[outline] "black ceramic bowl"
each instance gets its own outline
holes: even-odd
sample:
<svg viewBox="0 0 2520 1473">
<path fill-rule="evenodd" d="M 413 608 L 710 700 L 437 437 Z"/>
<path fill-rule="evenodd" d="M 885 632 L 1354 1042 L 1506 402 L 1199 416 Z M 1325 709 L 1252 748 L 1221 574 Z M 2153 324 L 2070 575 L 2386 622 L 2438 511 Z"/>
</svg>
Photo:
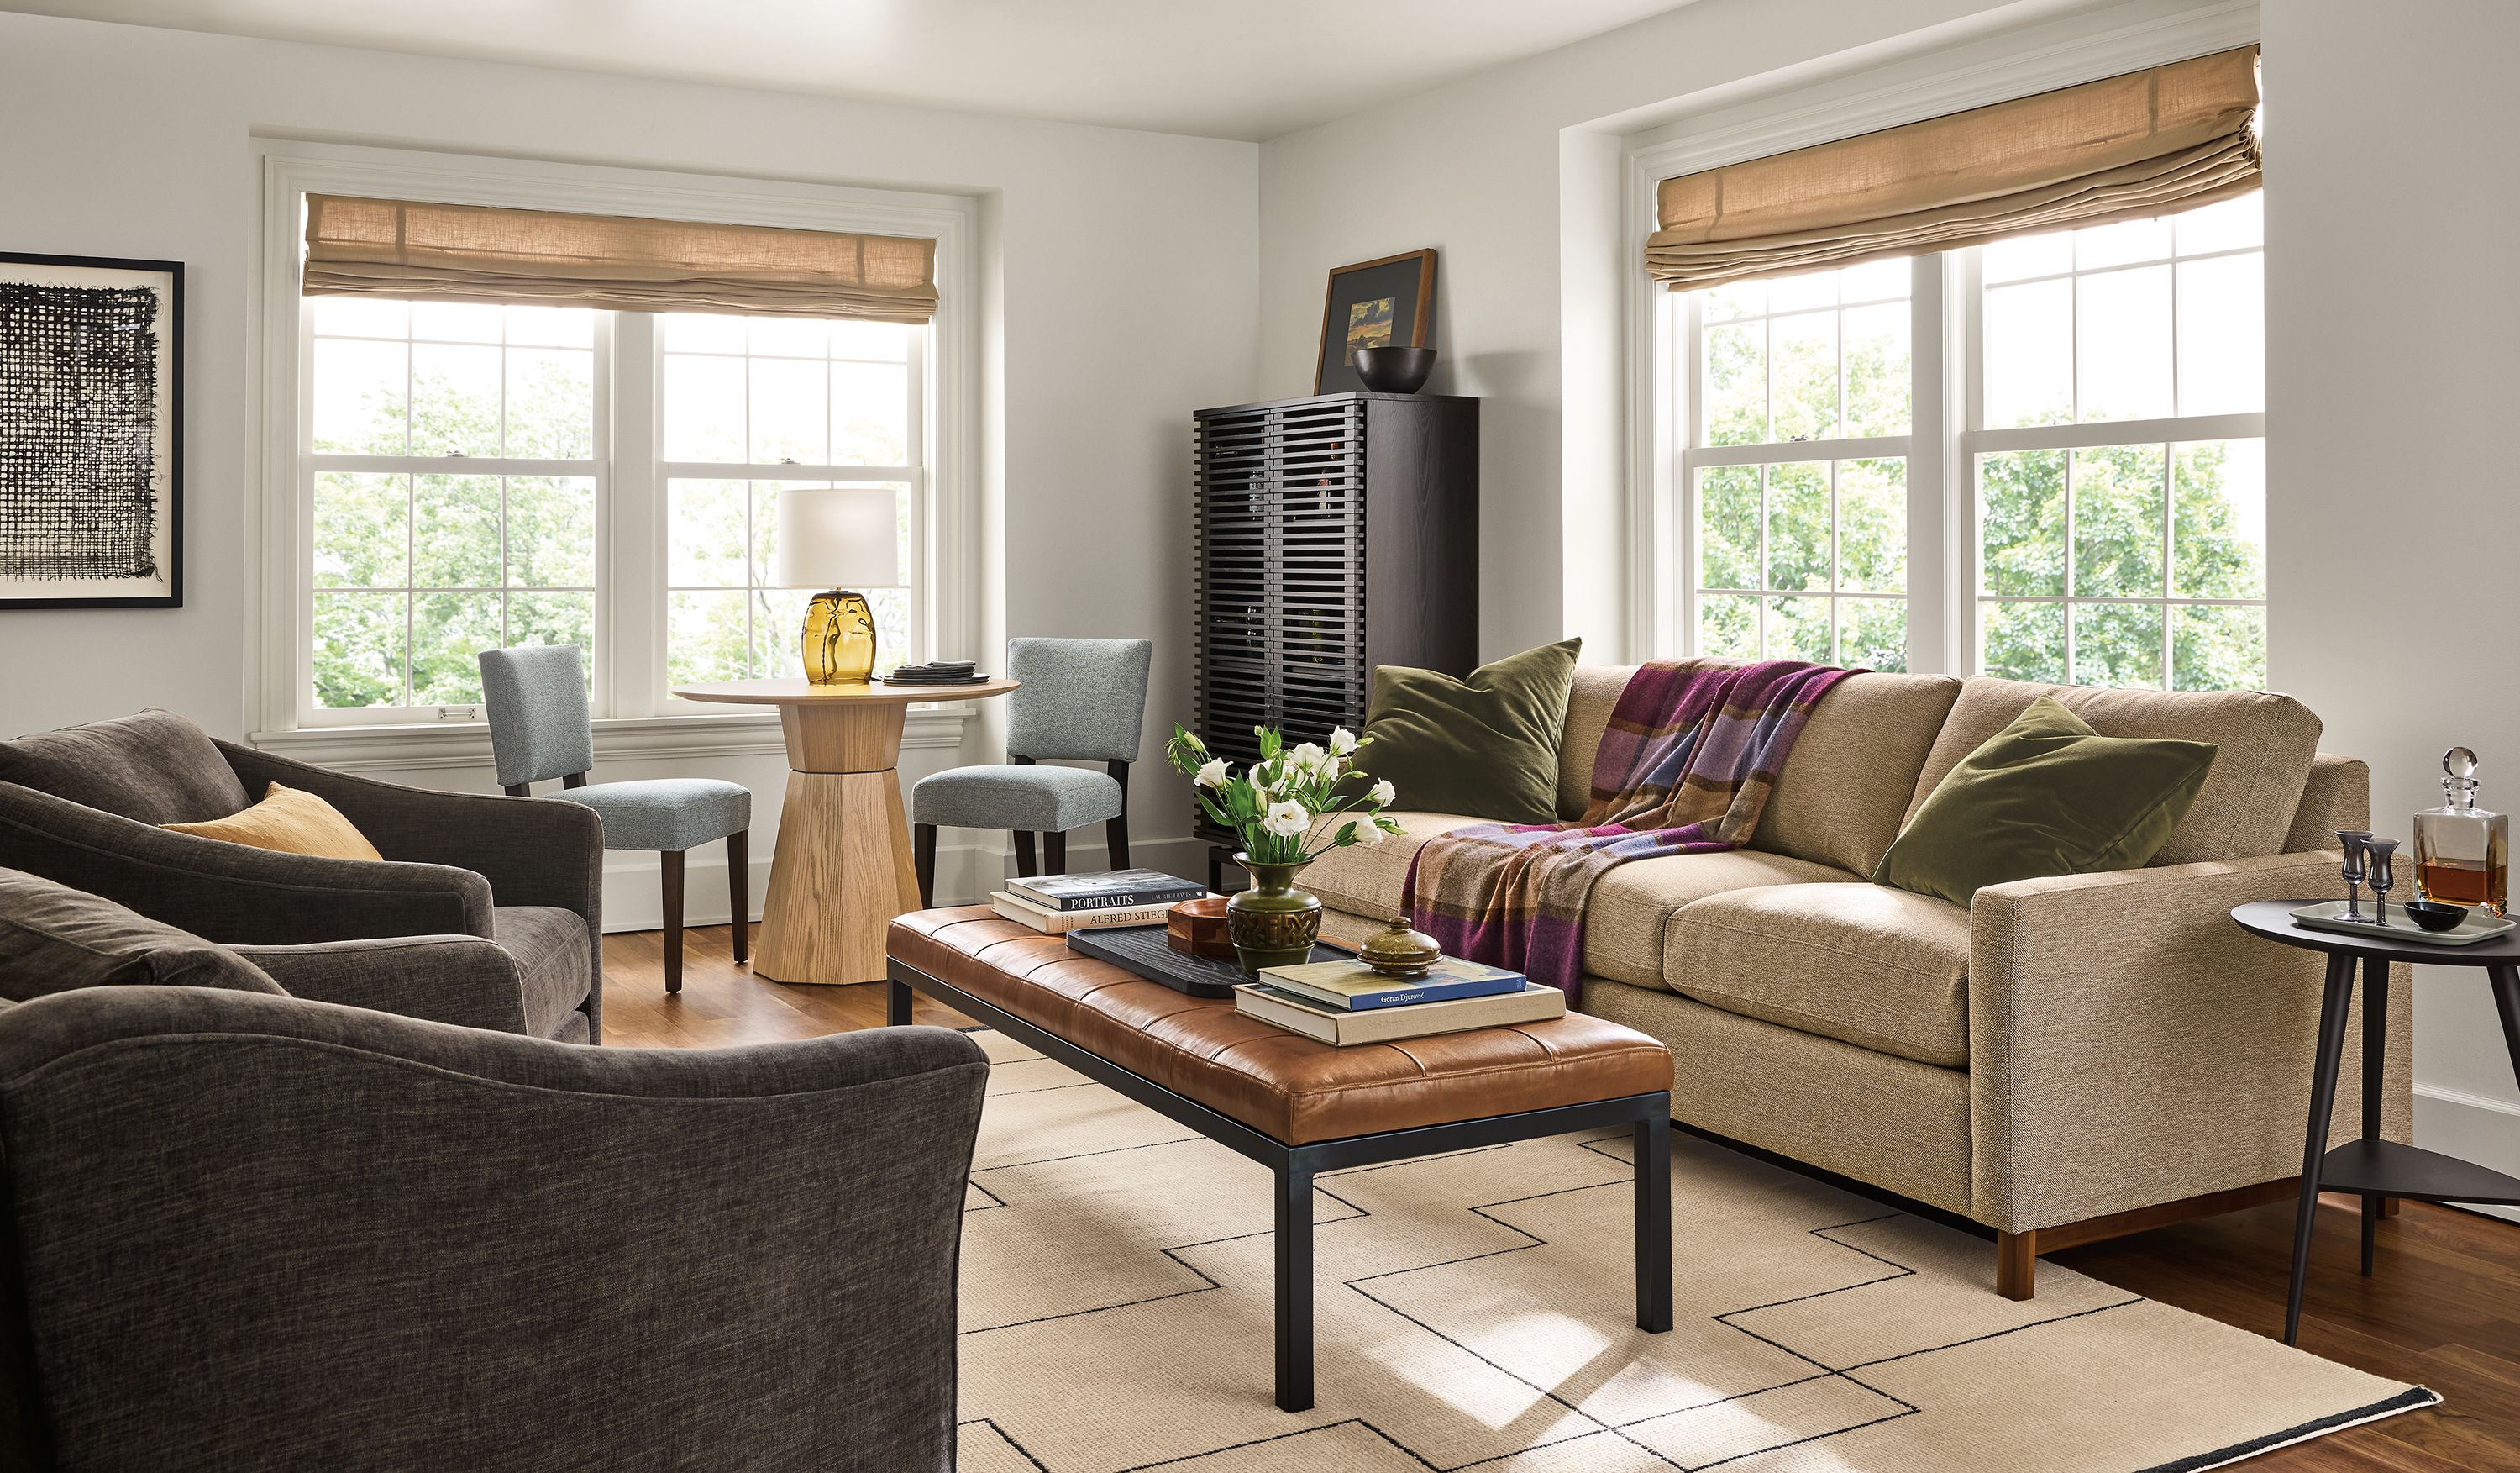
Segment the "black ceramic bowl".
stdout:
<svg viewBox="0 0 2520 1473">
<path fill-rule="evenodd" d="M 2445 932 L 2453 929 L 2466 917 L 2466 907 L 2441 902 L 2417 899 L 2403 901 L 2403 908 L 2420 929 L 2435 932 Z"/>
<path fill-rule="evenodd" d="M 1428 347 L 1385 345 L 1356 349 L 1353 354 L 1354 364 L 1367 389 L 1375 392 L 1414 393 L 1425 384 L 1435 360 L 1436 350 Z"/>
</svg>

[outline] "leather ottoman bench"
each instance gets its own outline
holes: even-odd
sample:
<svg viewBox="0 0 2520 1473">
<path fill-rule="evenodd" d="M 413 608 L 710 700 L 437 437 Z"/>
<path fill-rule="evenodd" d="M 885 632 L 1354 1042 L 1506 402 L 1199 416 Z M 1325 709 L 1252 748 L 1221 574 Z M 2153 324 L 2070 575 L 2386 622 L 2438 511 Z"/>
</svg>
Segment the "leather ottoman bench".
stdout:
<svg viewBox="0 0 2520 1473">
<path fill-rule="evenodd" d="M 1669 1330 L 1672 1317 L 1669 1177 L 1671 1056 L 1663 1044 L 1641 1033 L 1582 1013 L 1539 1023 L 1344 1047 L 1323 1044 L 1239 1013 L 1231 999 L 1195 998 L 1068 949 L 1062 937 L 1043 935 L 980 906 L 913 912 L 892 922 L 888 936 L 888 1022 L 908 1024 L 914 990 L 993 1027 L 1064 1065 L 1272 1169 L 1275 1175 L 1276 1404 L 1291 1412 L 1313 1406 L 1313 1176 L 1322 1172 L 1625 1124 L 1634 1130 L 1637 1323 L 1650 1333 Z"/>
</svg>

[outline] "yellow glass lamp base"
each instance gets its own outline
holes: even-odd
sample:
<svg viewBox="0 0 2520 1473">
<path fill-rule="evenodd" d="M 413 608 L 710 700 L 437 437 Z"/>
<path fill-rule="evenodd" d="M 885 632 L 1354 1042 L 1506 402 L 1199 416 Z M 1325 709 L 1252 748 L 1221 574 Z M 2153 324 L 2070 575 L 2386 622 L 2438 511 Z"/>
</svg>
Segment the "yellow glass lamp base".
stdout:
<svg viewBox="0 0 2520 1473">
<path fill-rule="evenodd" d="M 803 665 L 807 682 L 818 685 L 862 684 L 870 682 L 877 659 L 877 635 L 871 609 L 863 594 L 845 590 L 832 590 L 816 594 L 809 606 L 803 627 Z"/>
</svg>

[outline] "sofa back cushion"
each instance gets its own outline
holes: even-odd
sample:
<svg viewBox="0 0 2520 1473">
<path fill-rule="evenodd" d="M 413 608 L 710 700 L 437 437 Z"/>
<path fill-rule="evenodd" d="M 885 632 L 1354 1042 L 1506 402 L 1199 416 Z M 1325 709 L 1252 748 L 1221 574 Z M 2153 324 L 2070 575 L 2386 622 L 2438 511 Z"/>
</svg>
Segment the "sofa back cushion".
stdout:
<svg viewBox="0 0 2520 1473">
<path fill-rule="evenodd" d="M 1867 672 L 1838 683 L 1813 709 L 1772 791 L 1749 848 L 1870 875 L 1904 821 L 1918 774 L 1962 685 L 1956 677 Z M 1557 808 L 1561 819 L 1579 816 L 1589 799 L 1594 754 L 1633 667 L 1579 666 L 1575 672 L 1562 746 Z"/>
<path fill-rule="evenodd" d="M 1909 817 L 1960 760 L 2006 727 L 2041 696 L 2051 697 L 2103 735 L 2212 742 L 2219 754 L 2187 813 L 2151 860 L 2156 866 L 2281 853 L 2315 759 L 2321 722 L 2292 697 L 2261 692 L 2180 692 L 2072 688 L 1976 676 L 1965 681 L 1913 787 Z"/>
<path fill-rule="evenodd" d="M 286 995 L 284 990 L 262 970 L 236 952 L 176 928 L 149 919 L 112 901 L 16 870 L 0 869 L 0 998 L 16 1001 L 87 987 L 129 985 L 207 987 Z"/>
<path fill-rule="evenodd" d="M 62 729 L 0 744 L 0 779 L 150 825 L 221 819 L 244 809 L 251 800 L 212 739 L 192 721 L 168 712 L 152 708 L 132 715 Z"/>
</svg>

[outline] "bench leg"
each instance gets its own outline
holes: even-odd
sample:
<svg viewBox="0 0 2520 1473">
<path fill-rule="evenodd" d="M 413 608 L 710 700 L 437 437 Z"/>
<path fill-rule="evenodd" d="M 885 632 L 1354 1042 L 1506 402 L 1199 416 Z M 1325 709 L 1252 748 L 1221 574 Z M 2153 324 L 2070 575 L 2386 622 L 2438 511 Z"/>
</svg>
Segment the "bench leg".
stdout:
<svg viewBox="0 0 2520 1473">
<path fill-rule="evenodd" d="M 1647 1118 L 1639 1120 L 1633 1128 L 1634 1157 L 1636 1290 L 1638 1327 L 1650 1333 L 1668 1332 L 1673 1326 L 1672 1235 L 1670 1174 L 1671 1124 L 1666 1097 Z"/>
<path fill-rule="evenodd" d="M 1283 1412 L 1311 1410 L 1315 1403 L 1314 1373 L 1312 1170 L 1290 1161 L 1275 1170 L 1275 1366 L 1276 1405 Z"/>
<path fill-rule="evenodd" d="M 887 981 L 887 1026 L 905 1026 L 911 1024 L 914 995 L 912 988 L 897 980 Z"/>
<path fill-rule="evenodd" d="M 2028 1301 L 2035 1297 L 2036 1287 L 2037 1234 L 2035 1230 L 2014 1233 L 1997 1230 L 1997 1291 L 2002 1298 L 2014 1301 Z"/>
</svg>

